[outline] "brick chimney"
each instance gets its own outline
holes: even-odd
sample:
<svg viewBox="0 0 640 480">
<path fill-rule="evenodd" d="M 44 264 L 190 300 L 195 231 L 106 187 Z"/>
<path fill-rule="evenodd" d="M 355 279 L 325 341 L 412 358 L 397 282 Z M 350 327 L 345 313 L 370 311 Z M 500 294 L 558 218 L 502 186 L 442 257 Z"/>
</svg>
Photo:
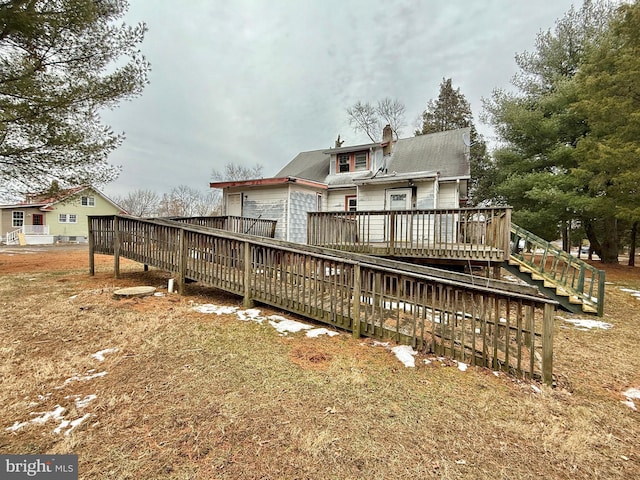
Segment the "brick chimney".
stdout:
<svg viewBox="0 0 640 480">
<path fill-rule="evenodd" d="M 389 123 L 383 129 L 382 135 L 382 139 L 383 155 L 386 156 L 391 154 L 392 147 L 393 143 L 393 131 Z"/>
</svg>

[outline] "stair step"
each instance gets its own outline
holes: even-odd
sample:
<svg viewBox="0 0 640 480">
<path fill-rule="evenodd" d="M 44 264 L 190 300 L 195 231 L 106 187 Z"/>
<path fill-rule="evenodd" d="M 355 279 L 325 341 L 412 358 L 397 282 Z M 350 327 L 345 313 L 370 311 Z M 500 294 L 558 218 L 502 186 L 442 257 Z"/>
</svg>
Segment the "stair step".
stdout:
<svg viewBox="0 0 640 480">
<path fill-rule="evenodd" d="M 587 313 L 596 314 L 598 313 L 598 309 L 590 305 L 584 304 L 583 303 L 582 308 L 583 312 Z"/>
</svg>

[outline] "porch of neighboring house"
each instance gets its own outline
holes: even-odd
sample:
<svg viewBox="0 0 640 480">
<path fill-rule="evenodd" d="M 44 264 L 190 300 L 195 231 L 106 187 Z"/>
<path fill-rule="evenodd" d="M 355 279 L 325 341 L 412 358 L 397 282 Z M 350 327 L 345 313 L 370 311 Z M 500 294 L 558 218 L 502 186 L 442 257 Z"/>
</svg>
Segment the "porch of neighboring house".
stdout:
<svg viewBox="0 0 640 480">
<path fill-rule="evenodd" d="M 48 225 L 23 225 L 23 226 L 9 232 L 5 235 L 4 242 L 7 245 L 39 245 L 54 244 L 54 237 L 50 233 Z"/>
<path fill-rule="evenodd" d="M 43 213 L 31 208 L 25 209 L 16 209 L 12 211 L 8 219 L 8 225 L 5 225 L 3 229 L 5 233 L 2 237 L 1 242 L 7 245 L 30 245 L 53 244 L 55 239 L 50 232 L 49 225 L 45 225 L 45 217 Z"/>
</svg>

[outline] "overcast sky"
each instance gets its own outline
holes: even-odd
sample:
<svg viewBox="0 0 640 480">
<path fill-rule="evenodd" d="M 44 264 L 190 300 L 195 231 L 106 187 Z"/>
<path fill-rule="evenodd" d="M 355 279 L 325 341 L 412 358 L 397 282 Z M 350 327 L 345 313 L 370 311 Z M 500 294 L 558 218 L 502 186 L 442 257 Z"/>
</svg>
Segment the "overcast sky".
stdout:
<svg viewBox="0 0 640 480">
<path fill-rule="evenodd" d="M 272 176 L 301 151 L 329 148 L 339 134 L 347 146 L 368 141 L 349 126 L 345 108 L 359 100 L 374 102 L 388 96 L 407 105 L 407 124 L 401 137 L 411 136 L 417 119 L 429 100 L 437 97 L 442 78 L 451 78 L 470 103 L 479 129 L 491 142 L 492 131 L 478 120 L 484 98 L 496 88 L 508 88 L 516 69 L 514 54 L 533 49 L 537 32 L 549 29 L 575 3 L 570 0 L 477 0 L 202 0 L 131 0 L 126 23 L 146 22 L 149 30 L 141 48 L 151 64 L 150 82 L 141 96 L 103 115 L 103 121 L 127 136 L 122 146 L 111 155 L 111 162 L 123 167 L 120 178 L 103 189 L 108 195 L 123 195 L 137 189 L 149 189 L 162 194 L 182 184 L 207 192 L 213 168 L 221 171 L 227 162 L 246 166 L 263 165 L 265 176 Z"/>
</svg>

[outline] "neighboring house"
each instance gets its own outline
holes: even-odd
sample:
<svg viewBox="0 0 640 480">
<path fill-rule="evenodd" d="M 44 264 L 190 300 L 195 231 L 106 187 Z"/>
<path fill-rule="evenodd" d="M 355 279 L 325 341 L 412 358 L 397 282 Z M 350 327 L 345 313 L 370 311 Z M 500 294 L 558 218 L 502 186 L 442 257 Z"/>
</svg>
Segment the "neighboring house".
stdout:
<svg viewBox="0 0 640 480">
<path fill-rule="evenodd" d="M 467 203 L 467 188 L 470 177 L 469 152 L 470 129 L 466 128 L 394 140 L 389 125 L 383 132 L 383 142 L 344 147 L 337 141 L 335 148 L 300 153 L 273 178 L 210 183 L 210 187 L 223 189 L 223 215 L 241 216 L 277 220 L 276 238 L 302 243 L 306 242 L 307 213 L 319 211 L 355 211 L 457 208 Z"/>
<path fill-rule="evenodd" d="M 49 244 L 57 242 L 86 242 L 88 233 L 88 215 L 111 215 L 125 212 L 111 200 L 92 186 L 82 186 L 74 188 L 63 190 L 54 195 L 33 195 L 28 197 L 26 201 L 11 205 L 0 205 L 0 228 L 1 242 L 9 244 L 25 243 L 30 244 Z"/>
</svg>

